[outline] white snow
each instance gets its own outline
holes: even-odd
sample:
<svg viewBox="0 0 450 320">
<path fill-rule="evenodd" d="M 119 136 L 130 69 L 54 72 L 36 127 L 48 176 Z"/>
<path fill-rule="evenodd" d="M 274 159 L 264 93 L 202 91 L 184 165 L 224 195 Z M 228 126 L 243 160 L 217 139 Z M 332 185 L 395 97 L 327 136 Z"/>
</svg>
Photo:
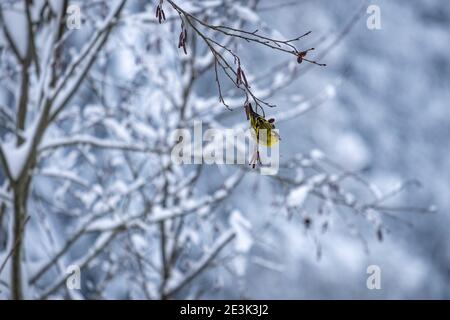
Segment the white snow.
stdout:
<svg viewBox="0 0 450 320">
<path fill-rule="evenodd" d="M 15 145 L 16 141 L 14 139 L 8 142 L 1 145 L 1 147 L 5 156 L 8 167 L 11 175 L 14 180 L 18 179 L 22 172 L 30 155 L 32 140 L 35 134 L 37 125 L 37 120 L 34 123 L 30 125 L 28 129 L 25 131 L 24 136 L 25 141 L 18 147 Z"/>
<path fill-rule="evenodd" d="M 244 253 L 249 251 L 253 244 L 253 240 L 250 232 L 251 230 L 251 224 L 247 219 L 243 217 L 242 213 L 238 210 L 234 210 L 231 214 L 229 220 L 230 225 L 236 234 L 236 238 L 234 243 L 235 245 L 235 250 L 238 252 Z"/>
<path fill-rule="evenodd" d="M 148 243 L 147 242 L 143 236 L 139 234 L 133 234 L 131 237 L 133 243 L 136 248 L 139 252 L 144 252 L 144 250 L 148 247 Z"/>
<path fill-rule="evenodd" d="M 313 175 L 313 176 L 309 178 L 308 182 L 312 185 L 314 186 L 318 186 L 322 184 L 328 179 L 328 175 L 324 173 L 320 173 L 320 174 Z"/>
<path fill-rule="evenodd" d="M 290 191 L 290 192 L 287 198 L 287 205 L 290 207 L 302 207 L 307 198 L 308 194 L 310 190 L 310 186 L 306 185 L 302 185 Z"/>
<path fill-rule="evenodd" d="M 117 137 L 121 140 L 126 141 L 130 141 L 131 137 L 129 132 L 124 125 L 120 123 L 114 119 L 105 119 L 106 120 L 104 122 L 107 126 L 115 135 Z"/>
<path fill-rule="evenodd" d="M 267 269 L 278 272 L 283 272 L 285 271 L 285 267 L 284 266 L 280 264 L 266 259 L 261 257 L 255 256 L 257 257 L 253 257 L 251 261 L 255 264 Z"/>
<path fill-rule="evenodd" d="M 233 9 L 235 10 L 239 17 L 245 21 L 253 23 L 258 23 L 260 20 L 259 16 L 252 10 L 250 8 L 242 6 L 238 4 L 234 4 L 236 5 L 233 5 Z"/>
<path fill-rule="evenodd" d="M 314 160 L 322 160 L 325 156 L 325 155 L 321 150 L 317 149 L 313 149 L 310 153 L 310 157 Z"/>
<path fill-rule="evenodd" d="M 347 132 L 343 134 L 335 136 L 334 148 L 332 152 L 336 159 L 340 163 L 345 163 L 346 167 L 351 170 L 357 170 L 362 168 L 367 165 L 370 161 L 371 156 L 366 144 L 359 134 L 351 132 Z"/>
</svg>

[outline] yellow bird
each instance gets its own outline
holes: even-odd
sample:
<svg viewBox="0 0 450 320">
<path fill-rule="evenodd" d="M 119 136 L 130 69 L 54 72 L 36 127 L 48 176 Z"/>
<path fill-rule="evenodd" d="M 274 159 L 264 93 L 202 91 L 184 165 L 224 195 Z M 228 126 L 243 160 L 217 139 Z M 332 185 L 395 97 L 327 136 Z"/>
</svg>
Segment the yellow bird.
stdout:
<svg viewBox="0 0 450 320">
<path fill-rule="evenodd" d="M 275 127 L 274 122 L 276 121 L 272 118 L 268 120 L 254 111 L 250 103 L 247 103 L 245 106 L 248 121 L 250 119 L 250 124 L 253 129 L 252 132 L 252 136 L 256 139 L 257 143 L 263 145 L 267 147 L 271 147 L 279 142 L 280 138 L 279 134 L 275 130 L 274 132 Z"/>
</svg>

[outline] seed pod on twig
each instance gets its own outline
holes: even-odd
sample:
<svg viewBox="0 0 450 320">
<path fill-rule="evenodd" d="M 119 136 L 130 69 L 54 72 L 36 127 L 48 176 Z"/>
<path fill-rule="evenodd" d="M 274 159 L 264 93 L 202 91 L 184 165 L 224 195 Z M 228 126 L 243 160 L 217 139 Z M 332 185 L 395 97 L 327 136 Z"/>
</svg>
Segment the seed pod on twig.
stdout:
<svg viewBox="0 0 450 320">
<path fill-rule="evenodd" d="M 304 51 L 299 52 L 297 55 L 297 61 L 299 64 L 303 62 L 303 58 L 306 57 L 306 56 L 309 51 L 315 50 L 315 48 L 312 48 L 308 49 Z"/>
<path fill-rule="evenodd" d="M 161 25 L 162 21 L 165 21 L 166 19 L 165 13 L 162 7 L 162 1 L 159 1 L 161 2 L 157 5 L 156 12 L 156 18 L 158 18 L 158 21 Z"/>
<path fill-rule="evenodd" d="M 179 39 L 178 48 L 183 48 L 184 53 L 187 54 L 186 44 L 187 40 L 187 31 L 183 24 L 182 26 L 182 31 L 180 32 Z"/>
</svg>

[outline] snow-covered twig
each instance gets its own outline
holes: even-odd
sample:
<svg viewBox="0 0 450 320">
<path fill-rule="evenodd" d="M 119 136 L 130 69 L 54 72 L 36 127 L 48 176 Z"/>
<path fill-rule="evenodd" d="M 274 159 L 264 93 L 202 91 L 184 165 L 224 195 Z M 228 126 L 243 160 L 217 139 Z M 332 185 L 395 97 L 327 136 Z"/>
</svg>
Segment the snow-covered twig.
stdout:
<svg viewBox="0 0 450 320">
<path fill-rule="evenodd" d="M 163 151 L 147 146 L 143 145 L 139 145 L 126 142 L 122 142 L 115 140 L 111 140 L 101 139 L 87 135 L 80 135 L 76 136 L 72 136 L 67 138 L 52 139 L 44 142 L 39 148 L 39 152 L 43 152 L 52 149 L 65 147 L 80 146 L 84 145 L 93 147 L 97 148 L 119 150 L 138 152 L 149 153 L 160 153 Z"/>
</svg>

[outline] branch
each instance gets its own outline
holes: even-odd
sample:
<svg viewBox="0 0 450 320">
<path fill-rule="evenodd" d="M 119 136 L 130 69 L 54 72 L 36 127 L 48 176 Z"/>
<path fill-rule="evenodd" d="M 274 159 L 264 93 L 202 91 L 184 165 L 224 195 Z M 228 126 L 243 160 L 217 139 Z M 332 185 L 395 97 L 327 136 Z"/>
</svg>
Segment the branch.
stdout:
<svg viewBox="0 0 450 320">
<path fill-rule="evenodd" d="M 145 145 L 134 145 L 129 143 L 112 140 L 101 139 L 87 135 L 78 135 L 71 137 L 58 139 L 54 139 L 41 145 L 38 150 L 39 153 L 49 150 L 64 147 L 69 147 L 73 146 L 86 145 L 91 146 L 97 148 L 119 150 L 139 152 L 148 153 L 153 153 L 160 154 L 164 152 L 158 149 L 152 148 Z"/>
<path fill-rule="evenodd" d="M 116 229 L 106 234 L 99 236 L 94 245 L 92 250 L 86 255 L 77 261 L 70 264 L 77 265 L 81 269 L 85 267 L 102 252 L 119 233 L 124 230 L 120 229 Z M 70 274 L 64 274 L 58 279 L 55 284 L 42 294 L 39 298 L 41 300 L 46 299 L 52 294 L 56 292 L 60 287 L 64 285 L 64 284 L 70 276 Z"/>
<path fill-rule="evenodd" d="M 37 170 L 37 171 L 33 173 L 33 175 L 38 176 L 50 177 L 53 178 L 66 180 L 77 184 L 85 188 L 89 188 L 91 186 L 88 181 L 85 180 L 79 177 L 74 173 L 70 171 L 65 171 L 48 169 L 45 169 L 41 170 Z"/>
<path fill-rule="evenodd" d="M 6 157 L 1 143 L 0 144 L 0 163 L 1 163 L 4 170 L 5 174 L 9 181 L 13 181 L 12 176 L 10 171 L 8 162 Z"/>
<path fill-rule="evenodd" d="M 184 279 L 173 284 L 169 284 L 167 288 L 164 293 L 164 295 L 169 297 L 174 295 L 177 293 L 187 285 L 209 266 L 210 264 L 227 244 L 231 242 L 236 236 L 235 231 L 229 230 L 220 236 L 220 237 L 207 252 L 203 254 L 202 258 L 198 261 L 186 275 Z"/>
<path fill-rule="evenodd" d="M 24 221 L 22 225 L 20 226 L 19 235 L 17 238 L 10 251 L 3 262 L 0 267 L 0 276 L 6 264 L 9 259 L 13 254 L 17 248 L 22 239 L 24 230 L 26 225 L 30 218 L 30 216 L 27 216 Z"/>
<path fill-rule="evenodd" d="M 53 113 L 50 119 L 54 119 L 57 115 L 64 107 L 76 91 L 87 74 L 95 60 L 96 57 L 100 50 L 106 42 L 111 32 L 116 20 L 117 20 L 127 0 L 121 0 L 119 4 L 114 8 L 107 19 L 103 22 L 103 26 L 97 31 L 76 59 L 68 68 L 62 79 L 57 86 L 53 94 L 52 101 L 58 99 L 56 106 L 53 107 Z M 76 70 L 83 62 L 85 67 L 82 67 L 77 76 L 74 76 Z M 68 83 L 70 79 L 71 83 L 69 85 Z"/>
<path fill-rule="evenodd" d="M 241 67 L 240 58 L 230 49 L 204 34 L 196 25 L 196 24 L 231 38 L 235 38 L 263 45 L 271 49 L 294 55 L 299 63 L 304 61 L 321 66 L 326 66 L 306 58 L 306 54 L 315 48 L 306 49 L 308 50 L 299 51 L 293 44 L 295 42 L 310 34 L 311 31 L 293 39 L 283 40 L 269 37 L 258 34 L 258 30 L 251 32 L 236 28 L 219 25 L 212 25 L 187 12 L 171 0 L 166 0 L 178 13 L 182 22 L 181 24 L 182 30 L 180 36 L 180 42 L 179 46 L 185 50 L 186 29 L 185 22 L 191 27 L 194 32 L 202 38 L 214 57 L 214 69 L 216 76 L 216 81 L 219 92 L 219 100 L 225 107 L 229 108 L 223 96 L 222 90 L 219 79 L 218 66 L 235 86 L 240 89 L 245 93 L 247 102 L 250 98 L 255 102 L 256 108 L 261 108 L 264 116 L 264 110 L 263 106 L 273 107 L 273 105 L 257 97 L 252 90 Z M 236 66 L 236 70 L 223 54 L 216 49 L 216 46 L 232 57 Z M 161 13 L 164 13 L 161 1 L 157 9 L 157 16 L 159 12 L 161 24 Z"/>
</svg>

